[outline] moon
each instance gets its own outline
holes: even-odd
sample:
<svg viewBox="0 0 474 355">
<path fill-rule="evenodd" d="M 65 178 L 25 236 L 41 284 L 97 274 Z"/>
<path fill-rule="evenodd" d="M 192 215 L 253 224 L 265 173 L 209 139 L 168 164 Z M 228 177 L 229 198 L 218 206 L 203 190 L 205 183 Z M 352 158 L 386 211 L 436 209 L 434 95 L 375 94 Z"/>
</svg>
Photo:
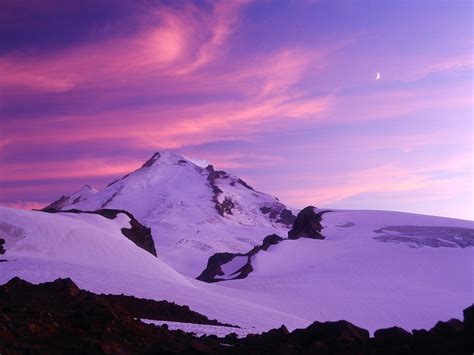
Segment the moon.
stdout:
<svg viewBox="0 0 474 355">
<path fill-rule="evenodd" d="M 377 72 L 376 75 L 376 80 L 379 80 L 381 76 L 379 72 Z"/>
</svg>

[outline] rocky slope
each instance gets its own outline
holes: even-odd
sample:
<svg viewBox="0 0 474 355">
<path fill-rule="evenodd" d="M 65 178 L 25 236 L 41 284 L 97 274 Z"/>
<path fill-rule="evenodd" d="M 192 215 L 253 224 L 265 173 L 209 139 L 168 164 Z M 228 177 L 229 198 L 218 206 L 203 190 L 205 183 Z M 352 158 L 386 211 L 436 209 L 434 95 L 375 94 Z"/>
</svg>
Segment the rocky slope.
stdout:
<svg viewBox="0 0 474 355">
<path fill-rule="evenodd" d="M 44 208 L 42 210 L 49 211 L 56 211 L 67 208 L 67 207 L 80 202 L 97 193 L 98 192 L 94 188 L 87 184 L 81 188 L 81 189 L 69 196 L 65 195 L 62 196 Z"/>
<path fill-rule="evenodd" d="M 254 269 L 252 263 L 252 259 L 259 253 L 263 251 L 267 251 L 271 246 L 289 240 L 293 240 L 301 238 L 318 239 L 324 239 L 322 232 L 323 227 L 321 223 L 322 217 L 325 213 L 332 212 L 327 210 L 316 212 L 314 206 L 308 206 L 300 211 L 294 220 L 292 228 L 288 233 L 288 238 L 283 238 L 275 234 L 265 237 L 261 245 L 256 246 L 246 253 L 216 253 L 209 258 L 206 268 L 197 278 L 199 280 L 212 283 L 221 281 L 241 279 L 246 278 Z"/>
<path fill-rule="evenodd" d="M 0 353 L 5 354 L 36 353 L 83 353 L 94 354 L 147 353 L 188 354 L 194 353 L 221 354 L 373 354 L 471 354 L 473 350 L 474 316 L 474 305 L 464 311 L 464 321 L 453 319 L 447 322 L 439 322 L 430 330 L 414 330 L 410 332 L 397 327 L 377 330 L 373 338 L 369 337 L 369 332 L 346 321 L 326 322 L 314 322 L 309 327 L 291 332 L 284 326 L 259 335 L 250 335 L 242 339 L 230 334 L 224 338 L 209 336 L 196 337 L 181 331 L 170 331 L 166 325 L 159 327 L 141 322 L 136 317 L 168 319 L 170 312 L 175 320 L 217 323 L 187 309 L 171 304 L 113 296 L 97 295 L 81 290 L 69 279 L 57 280 L 47 284 L 33 285 L 15 277 L 0 288 Z M 136 307 L 142 302 L 152 302 L 152 307 Z"/>
</svg>

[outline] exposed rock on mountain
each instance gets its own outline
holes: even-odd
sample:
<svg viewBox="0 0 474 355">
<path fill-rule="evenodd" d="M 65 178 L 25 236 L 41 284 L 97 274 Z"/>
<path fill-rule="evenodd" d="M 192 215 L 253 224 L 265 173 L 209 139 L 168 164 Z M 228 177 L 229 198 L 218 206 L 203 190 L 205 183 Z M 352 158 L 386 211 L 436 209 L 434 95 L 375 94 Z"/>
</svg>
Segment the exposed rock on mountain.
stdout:
<svg viewBox="0 0 474 355">
<path fill-rule="evenodd" d="M 161 153 L 160 152 L 156 152 L 153 156 L 144 163 L 141 168 L 145 168 L 150 167 L 161 157 Z"/>
<path fill-rule="evenodd" d="M 207 282 L 216 282 L 229 280 L 246 278 L 254 269 L 252 265 L 252 257 L 262 250 L 266 251 L 270 246 L 286 240 L 274 234 L 266 237 L 261 245 L 255 247 L 247 253 L 216 253 L 209 258 L 206 268 L 196 279 Z M 288 240 L 292 240 L 301 238 L 324 239 L 324 236 L 320 233 L 323 228 L 321 223 L 323 214 L 331 211 L 315 212 L 315 208 L 311 205 L 301 210 L 294 221 L 293 228 L 288 233 Z M 269 214 L 271 219 L 275 211 L 270 207 L 261 207 L 260 210 L 265 214 Z M 289 219 L 293 216 L 291 211 L 284 209 L 281 215 Z"/>
<path fill-rule="evenodd" d="M 284 224 L 290 227 L 294 222 L 296 218 L 293 214 L 291 210 L 286 209 L 282 204 L 279 203 L 268 206 L 264 206 L 259 209 L 264 215 L 268 214 L 269 219 L 276 221 L 278 223 Z"/>
<path fill-rule="evenodd" d="M 121 233 L 141 248 L 147 251 L 153 255 L 157 256 L 156 250 L 153 238 L 151 232 L 151 228 L 142 225 L 130 212 L 123 210 L 102 209 L 94 212 L 103 216 L 107 218 L 112 219 L 116 218 L 119 213 L 124 213 L 130 218 L 130 222 L 131 228 L 122 228 Z"/>
<path fill-rule="evenodd" d="M 198 280 L 206 282 L 213 282 L 222 281 L 217 277 L 226 275 L 222 269 L 222 265 L 226 264 L 236 257 L 242 256 L 245 260 L 243 265 L 245 266 L 248 262 L 248 257 L 244 254 L 222 253 L 216 253 L 209 258 L 206 269 L 197 277 Z M 240 275 L 238 275 L 234 278 L 236 278 Z"/>
<path fill-rule="evenodd" d="M 294 216 L 291 210 L 284 208 L 285 209 L 281 210 L 279 218 L 277 221 L 279 223 L 285 224 L 289 226 L 293 224 L 296 218 L 296 216 Z"/>
<path fill-rule="evenodd" d="M 130 212 L 123 210 L 107 209 L 103 209 L 95 211 L 82 211 L 75 209 L 65 210 L 59 212 L 64 213 L 82 213 L 97 214 L 109 219 L 115 219 L 118 214 L 122 213 L 126 215 L 130 218 L 130 228 L 122 228 L 121 233 L 130 240 L 136 245 L 152 254 L 152 255 L 157 256 L 156 250 L 153 238 L 151 232 L 151 228 L 142 225 Z M 49 210 L 45 210 L 45 212 L 55 213 L 60 211 Z"/>
<path fill-rule="evenodd" d="M 252 257 L 262 250 L 265 251 L 272 245 L 277 244 L 284 239 L 274 234 L 265 237 L 262 244 L 255 247 L 247 253 L 243 254 L 223 253 L 217 253 L 210 257 L 206 268 L 197 278 L 198 280 L 211 283 L 220 281 L 246 278 L 253 270 L 252 261 Z"/>
<path fill-rule="evenodd" d="M 330 211 L 315 212 L 315 207 L 309 205 L 299 212 L 293 224 L 293 228 L 289 231 L 288 236 L 289 239 L 307 238 L 318 239 L 324 239 L 324 237 L 321 233 L 323 226 L 321 225 L 322 215 Z"/>
<path fill-rule="evenodd" d="M 51 211 L 60 210 L 68 206 L 81 202 L 98 192 L 94 188 L 87 184 L 82 187 L 83 188 L 69 196 L 64 195 L 60 197 L 60 198 L 49 205 L 43 208 L 44 211 Z"/>
</svg>

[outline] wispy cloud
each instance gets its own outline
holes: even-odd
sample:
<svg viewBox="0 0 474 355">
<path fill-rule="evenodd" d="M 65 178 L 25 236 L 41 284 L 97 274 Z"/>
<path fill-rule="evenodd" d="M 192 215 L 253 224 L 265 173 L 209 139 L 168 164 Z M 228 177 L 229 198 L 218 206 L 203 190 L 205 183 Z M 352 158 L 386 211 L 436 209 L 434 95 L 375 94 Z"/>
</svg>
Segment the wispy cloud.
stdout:
<svg viewBox="0 0 474 355">
<path fill-rule="evenodd" d="M 373 167 L 346 172 L 341 175 L 335 174 L 331 176 L 323 175 L 312 179 L 313 187 L 307 187 L 300 189 L 289 189 L 283 193 L 294 203 L 300 205 L 318 204 L 322 206 L 335 206 L 341 201 L 357 195 L 369 193 L 383 193 L 386 198 L 392 194 L 402 192 L 410 192 L 418 197 L 420 191 L 431 191 L 431 194 L 423 194 L 423 199 L 427 201 L 451 197 L 465 190 L 465 175 L 439 178 L 438 173 L 444 171 L 461 171 L 469 168 L 468 157 L 464 155 L 460 155 L 447 162 L 440 162 L 409 167 L 393 163 L 389 163 Z"/>
</svg>

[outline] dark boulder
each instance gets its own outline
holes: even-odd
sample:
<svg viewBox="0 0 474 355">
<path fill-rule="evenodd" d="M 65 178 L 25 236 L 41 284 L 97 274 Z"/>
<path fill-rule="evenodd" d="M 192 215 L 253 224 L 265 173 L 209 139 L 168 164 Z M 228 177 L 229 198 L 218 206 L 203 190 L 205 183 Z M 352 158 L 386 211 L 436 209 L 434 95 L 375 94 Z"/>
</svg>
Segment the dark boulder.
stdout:
<svg viewBox="0 0 474 355">
<path fill-rule="evenodd" d="M 474 304 L 470 306 L 463 311 L 464 325 L 464 326 L 466 330 L 472 332 L 474 335 Z"/>
<path fill-rule="evenodd" d="M 319 239 L 324 239 L 324 236 L 320 233 L 323 228 L 321 224 L 323 214 L 330 211 L 323 211 L 316 213 L 315 211 L 315 207 L 309 205 L 299 212 L 293 224 L 293 228 L 288 234 L 288 239 L 298 239 L 302 237 L 306 238 Z"/>
<path fill-rule="evenodd" d="M 381 353 L 396 354 L 400 354 L 404 353 L 408 354 L 411 352 L 412 344 L 412 334 L 409 332 L 399 327 L 392 327 L 390 328 L 380 329 L 375 331 L 373 343 L 376 350 Z"/>
<path fill-rule="evenodd" d="M 237 182 L 246 188 L 250 190 L 255 191 L 252 187 L 243 180 L 239 178 L 237 181 Z"/>
<path fill-rule="evenodd" d="M 330 353 L 343 354 L 365 354 L 367 349 L 367 344 L 369 340 L 369 332 L 346 321 L 340 320 L 342 321 L 330 322 L 315 322 L 305 329 L 297 329 L 292 334 L 292 340 L 299 344 L 303 344 L 308 347 L 318 347 L 325 348 L 324 344 L 331 350 Z M 315 342 L 321 342 L 316 345 Z"/>
<path fill-rule="evenodd" d="M 441 336 L 449 336 L 456 333 L 460 332 L 464 330 L 464 323 L 457 319 L 452 319 L 446 322 L 439 321 L 430 331 L 437 334 Z"/>
</svg>

